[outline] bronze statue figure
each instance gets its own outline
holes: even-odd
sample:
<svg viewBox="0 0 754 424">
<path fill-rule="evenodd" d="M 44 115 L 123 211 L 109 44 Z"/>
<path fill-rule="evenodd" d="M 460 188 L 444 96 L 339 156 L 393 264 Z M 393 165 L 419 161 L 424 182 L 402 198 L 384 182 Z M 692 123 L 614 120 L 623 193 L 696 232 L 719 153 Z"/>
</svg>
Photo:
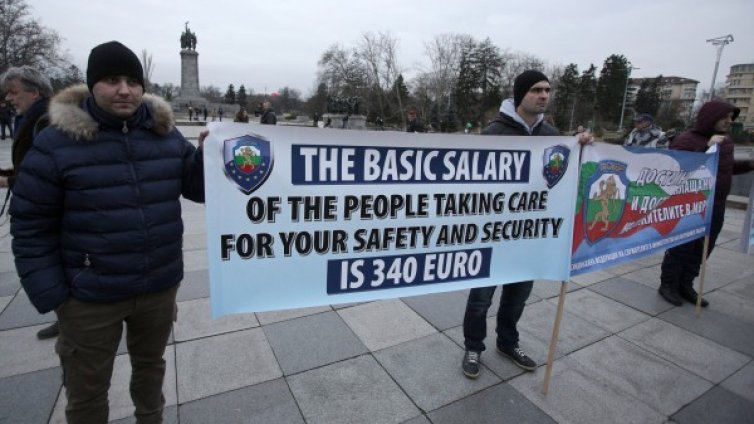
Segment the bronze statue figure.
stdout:
<svg viewBox="0 0 754 424">
<path fill-rule="evenodd" d="M 181 48 L 184 49 L 189 49 L 196 50 L 197 39 L 196 35 L 189 29 L 188 25 L 189 21 L 186 21 L 185 26 L 185 30 L 182 34 L 180 38 Z"/>
</svg>

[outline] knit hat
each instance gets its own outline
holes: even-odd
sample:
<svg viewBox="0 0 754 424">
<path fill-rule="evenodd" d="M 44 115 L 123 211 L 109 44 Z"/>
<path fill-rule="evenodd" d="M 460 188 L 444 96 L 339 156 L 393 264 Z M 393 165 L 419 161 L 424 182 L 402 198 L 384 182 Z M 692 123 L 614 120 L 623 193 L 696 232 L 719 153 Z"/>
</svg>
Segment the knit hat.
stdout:
<svg viewBox="0 0 754 424">
<path fill-rule="evenodd" d="M 654 122 L 654 120 L 651 114 L 647 113 L 640 113 L 634 118 L 634 122 Z"/>
<path fill-rule="evenodd" d="M 549 80 L 542 72 L 534 70 L 527 70 L 515 77 L 513 90 L 514 92 L 514 106 L 518 107 L 525 96 L 532 86 L 541 81 L 545 81 L 549 82 Z"/>
<path fill-rule="evenodd" d="M 133 51 L 117 41 L 111 41 L 97 46 L 92 49 L 88 58 L 87 75 L 87 84 L 90 91 L 97 82 L 108 76 L 125 75 L 138 81 L 143 88 L 144 82 L 143 69 L 140 61 Z"/>
</svg>

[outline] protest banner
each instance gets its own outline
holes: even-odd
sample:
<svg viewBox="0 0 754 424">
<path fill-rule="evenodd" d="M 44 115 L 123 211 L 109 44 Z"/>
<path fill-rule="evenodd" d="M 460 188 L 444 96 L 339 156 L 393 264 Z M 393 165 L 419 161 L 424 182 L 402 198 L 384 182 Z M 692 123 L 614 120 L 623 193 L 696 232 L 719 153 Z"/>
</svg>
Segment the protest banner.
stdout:
<svg viewBox="0 0 754 424">
<path fill-rule="evenodd" d="M 572 275 L 577 275 L 630 261 L 704 236 L 709 229 L 717 170 L 717 153 L 698 153 L 682 151 L 639 148 L 627 148 L 599 143 L 587 146 L 583 150 L 574 226 Z"/>
<path fill-rule="evenodd" d="M 471 137 L 462 135 L 343 131 L 313 128 L 212 123 L 205 147 L 206 216 L 212 313 L 214 317 L 230 313 L 264 311 L 407 296 L 538 279 L 561 281 L 568 278 L 573 215 L 577 187 L 579 151 L 575 137 Z"/>
</svg>

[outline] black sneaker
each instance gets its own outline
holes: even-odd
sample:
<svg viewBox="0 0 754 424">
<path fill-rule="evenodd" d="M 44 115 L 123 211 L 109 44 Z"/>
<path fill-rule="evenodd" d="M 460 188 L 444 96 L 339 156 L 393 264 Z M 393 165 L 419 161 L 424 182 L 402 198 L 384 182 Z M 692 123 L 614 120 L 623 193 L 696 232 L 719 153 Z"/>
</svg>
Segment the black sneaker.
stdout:
<svg viewBox="0 0 754 424">
<path fill-rule="evenodd" d="M 689 302 L 695 305 L 697 304 L 698 293 L 692 288 L 683 288 L 679 290 L 680 297 Z M 702 298 L 700 306 L 703 307 L 707 307 L 709 304 L 709 302 L 703 298 Z"/>
<path fill-rule="evenodd" d="M 464 375 L 471 379 L 475 379 L 479 376 L 480 372 L 480 352 L 466 350 L 464 355 L 462 363 L 462 368 Z"/>
<path fill-rule="evenodd" d="M 37 333 L 37 337 L 41 340 L 46 339 L 57 337 L 59 334 L 59 326 L 57 321 L 49 326 L 44 328 Z"/>
<path fill-rule="evenodd" d="M 519 367 L 527 371 L 534 371 L 537 367 L 536 362 L 529 357 L 518 345 L 516 345 L 510 348 L 504 348 L 500 346 L 497 346 L 497 351 L 502 354 L 508 357 L 515 364 Z"/>
</svg>

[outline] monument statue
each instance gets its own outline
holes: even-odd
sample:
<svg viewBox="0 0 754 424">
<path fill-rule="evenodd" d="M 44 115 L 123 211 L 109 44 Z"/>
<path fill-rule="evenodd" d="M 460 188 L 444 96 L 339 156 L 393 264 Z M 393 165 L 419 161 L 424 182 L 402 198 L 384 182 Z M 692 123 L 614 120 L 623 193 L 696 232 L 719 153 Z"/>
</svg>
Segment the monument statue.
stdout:
<svg viewBox="0 0 754 424">
<path fill-rule="evenodd" d="M 200 93 L 198 62 L 198 58 L 199 54 L 196 50 L 197 39 L 196 34 L 189 30 L 188 21 L 185 24 L 185 29 L 180 37 L 181 48 L 180 52 L 181 60 L 181 87 L 179 96 L 172 100 L 174 110 L 181 111 L 186 110 L 190 107 L 195 108 L 203 107 L 207 105 L 207 100 L 202 97 Z"/>
<path fill-rule="evenodd" d="M 323 117 L 323 122 L 340 120 L 342 124 L 341 128 L 346 129 L 365 129 L 366 117 L 360 114 L 359 108 L 360 104 L 360 98 L 356 96 L 342 96 L 327 96 L 327 112 Z"/>
<path fill-rule="evenodd" d="M 182 49 L 187 49 L 196 50 L 197 38 L 195 34 L 190 30 L 188 26 L 189 22 L 187 20 L 185 24 L 185 29 L 180 38 L 181 46 Z"/>
<path fill-rule="evenodd" d="M 346 114 L 350 115 L 354 114 L 359 115 L 359 103 L 360 99 L 357 97 L 337 97 L 327 96 L 327 112 L 337 114 Z"/>
</svg>

